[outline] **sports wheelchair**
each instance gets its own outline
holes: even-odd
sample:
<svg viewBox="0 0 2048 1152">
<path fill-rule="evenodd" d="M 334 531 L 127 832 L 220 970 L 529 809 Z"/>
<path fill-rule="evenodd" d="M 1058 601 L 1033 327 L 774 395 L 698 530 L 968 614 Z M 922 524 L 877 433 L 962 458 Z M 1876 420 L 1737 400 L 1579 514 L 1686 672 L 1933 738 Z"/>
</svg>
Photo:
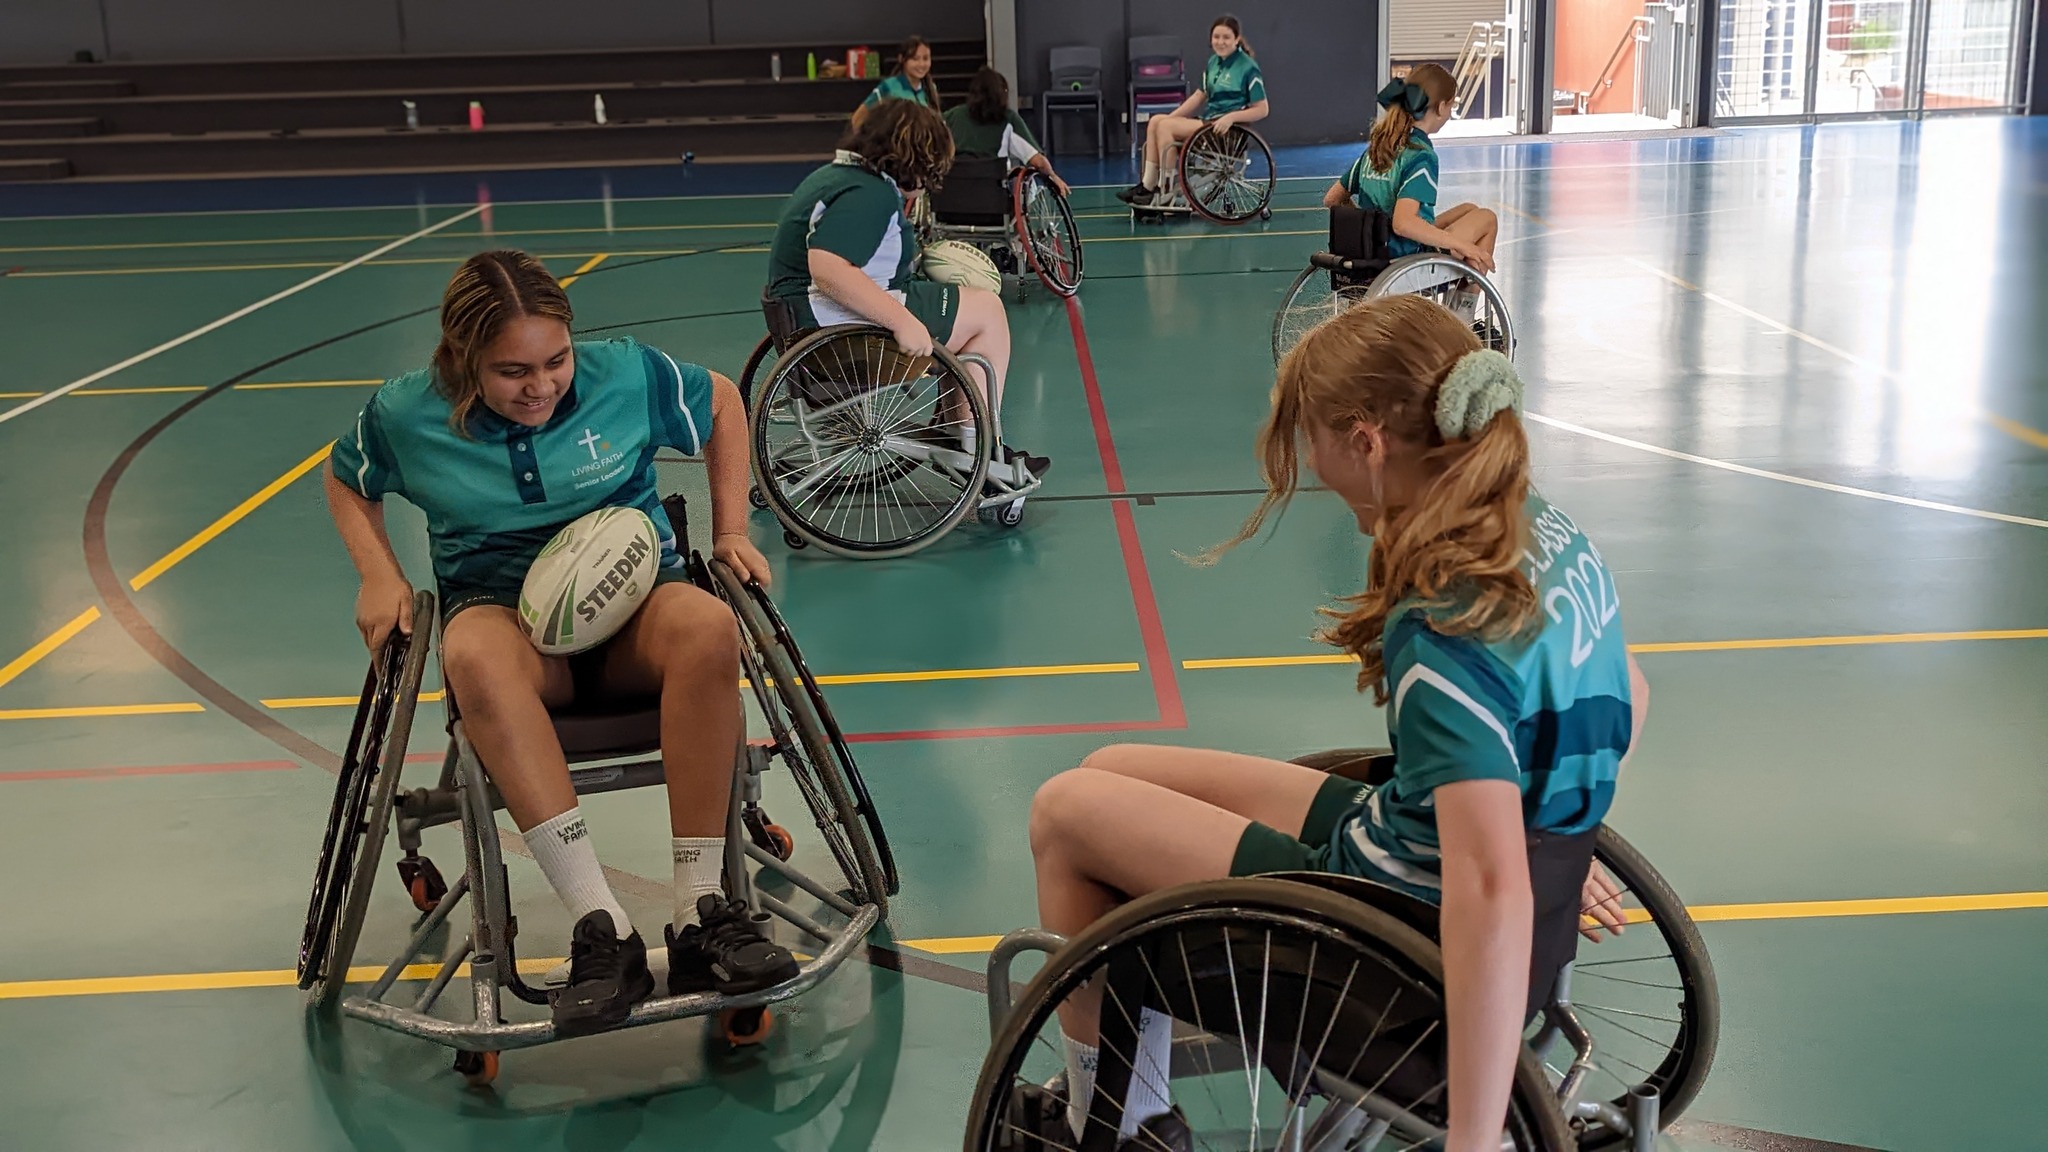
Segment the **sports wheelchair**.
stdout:
<svg viewBox="0 0 2048 1152">
<path fill-rule="evenodd" d="M 802 329 L 788 303 L 766 295 L 761 302 L 770 333 L 757 345 L 740 377 L 739 389 L 750 405 L 754 507 L 773 511 L 792 550 L 814 545 L 836 555 L 865 560 L 909 555 L 934 543 L 974 512 L 1007 528 L 1022 524 L 1025 500 L 1041 483 L 1022 464 L 995 459 L 1001 427 L 967 370 L 978 365 L 984 380 L 993 380 L 992 367 L 980 356 L 958 356 L 939 346 L 930 357 L 909 357 L 886 329 L 865 323 Z M 972 448 L 962 437 L 972 430 Z"/>
<path fill-rule="evenodd" d="M 549 995 L 522 978 L 549 963 L 519 960 L 515 948 L 517 928 L 500 846 L 519 842 L 497 826 L 493 813 L 504 805 L 467 736 L 453 693 L 445 697 L 449 738 L 438 779 L 430 788 L 402 789 L 401 775 L 437 615 L 435 593 L 421 590 L 414 603 L 415 635 L 394 634 L 373 659 L 356 712 L 318 861 L 296 973 L 311 1005 L 455 1048 L 455 1069 L 478 1087 L 496 1078 L 499 1052 L 549 1043 L 558 1038 L 545 1011 L 508 1020 L 505 996 L 545 1009 Z M 723 875 L 729 897 L 746 900 L 765 935 L 777 919 L 823 946 L 792 981 L 732 998 L 713 993 L 658 997 L 638 1004 L 622 1028 L 715 1014 L 724 1039 L 735 1045 L 764 1041 L 772 1025 L 769 1006 L 804 993 L 835 970 L 885 916 L 900 879 L 879 816 L 825 699 L 773 604 L 758 586 L 744 583 L 723 563 L 690 554 L 691 581 L 723 599 L 739 619 L 744 684 L 758 708 L 751 738 L 738 749 Z M 579 796 L 661 784 L 658 700 L 575 701 L 551 716 Z M 403 855 L 395 864 L 400 885 L 421 917 L 400 955 L 380 970 L 349 968 L 370 906 L 386 835 L 395 828 Z M 797 868 L 797 838 L 771 820 L 762 805 L 763 777 L 778 760 L 787 769 L 845 883 L 835 888 Z M 421 849 L 424 830 L 458 822 L 465 865 L 451 887 Z M 433 1008 L 466 964 L 474 1013 L 466 1022 L 433 1013 Z M 437 961 L 426 951 L 466 897 L 471 898 L 469 929 L 449 932 Z M 425 978 L 426 986 L 408 1003 L 390 998 L 398 982 Z M 679 540 L 686 539 L 681 496 L 665 500 Z M 344 985 L 376 973 L 368 990 L 344 997 Z"/>
<path fill-rule="evenodd" d="M 1207 123 L 1186 141 L 1173 147 L 1160 169 L 1165 177 L 1163 202 L 1131 206 L 1136 219 L 1143 221 L 1195 214 L 1217 224 L 1238 225 L 1256 218 L 1269 221 L 1272 215 L 1270 204 L 1275 184 L 1275 169 L 1271 149 L 1260 134 L 1239 124 L 1221 136 Z"/>
<path fill-rule="evenodd" d="M 1079 1150 L 1105 1152 L 1114 1146 L 1133 1069 L 1139 1007 L 1167 1014 L 1175 1022 L 1168 1076 L 1199 1148 L 1380 1152 L 1434 1145 L 1447 1121 L 1443 978 L 1436 905 L 1366 880 L 1325 873 L 1286 873 L 1181 886 L 1125 904 L 1070 941 L 1035 928 L 1007 935 L 989 957 L 988 978 L 993 1044 L 977 1083 L 965 1145 L 972 1152 L 1039 1150 L 1017 1108 L 1043 1106 L 1064 1079 L 1054 1013 L 1073 991 L 1092 980 L 1104 986 L 1098 1076 Z M 1719 1002 L 1713 968 L 1696 927 L 1676 894 L 1632 846 L 1605 825 L 1581 837 L 1530 837 L 1531 877 L 1537 900 L 1527 1043 L 1518 1063 L 1503 1147 L 1529 1152 L 1653 1149 L 1657 1133 L 1692 1101 L 1708 1076 L 1718 1040 Z M 1623 895 L 1626 933 L 1599 942 L 1597 958 L 1577 958 L 1576 916 L 1589 861 L 1600 865 Z M 1392 755 L 1349 748 L 1302 757 L 1296 762 L 1377 787 L 1392 773 Z M 1013 1009 L 1012 963 L 1025 950 L 1049 954 Z"/>
<path fill-rule="evenodd" d="M 1058 297 L 1071 297 L 1078 291 L 1083 275 L 1081 238 L 1067 201 L 1040 171 L 1027 167 L 1010 169 L 1005 158 L 972 158 L 957 159 L 940 189 L 916 197 L 910 219 L 924 243 L 947 239 L 966 242 L 986 252 L 1005 277 L 1016 281 L 1018 299 L 1024 299 L 1026 269 Z"/>
<path fill-rule="evenodd" d="M 1421 295 L 1455 311 L 1455 296 L 1475 288 L 1479 297 L 1470 323 L 1485 346 L 1512 357 L 1515 345 L 1513 321 L 1503 297 L 1484 274 L 1446 253 L 1432 250 L 1399 257 L 1390 255 L 1391 217 L 1375 209 L 1346 204 L 1331 210 L 1328 250 L 1312 254 L 1308 267 L 1295 279 L 1272 322 L 1272 352 L 1277 364 L 1310 328 L 1364 299 L 1399 294 Z"/>
</svg>

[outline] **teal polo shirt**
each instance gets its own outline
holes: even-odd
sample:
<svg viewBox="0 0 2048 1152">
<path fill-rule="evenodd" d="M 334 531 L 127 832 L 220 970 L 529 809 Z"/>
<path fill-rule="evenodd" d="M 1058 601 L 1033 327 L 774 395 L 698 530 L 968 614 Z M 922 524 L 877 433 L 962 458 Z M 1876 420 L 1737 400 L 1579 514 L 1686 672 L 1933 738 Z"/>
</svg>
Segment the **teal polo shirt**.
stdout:
<svg viewBox="0 0 2048 1152">
<path fill-rule="evenodd" d="M 658 447 L 700 456 L 713 430 L 711 373 L 695 364 L 680 364 L 659 350 L 623 337 L 573 344 L 574 379 L 547 423 L 535 429 L 510 421 L 478 404 L 461 433 L 451 426 L 452 406 L 436 384 L 431 367 L 401 376 L 382 385 L 332 451 L 331 468 L 341 482 L 370 501 L 396 494 L 421 509 L 427 519 L 434 572 L 444 602 L 469 593 L 517 594 L 536 555 L 565 524 L 604 506 L 631 506 L 649 515 L 661 539 L 663 569 L 682 570 L 682 548 L 659 500 L 653 458 Z"/>
<path fill-rule="evenodd" d="M 1205 97 L 1203 116 L 1204 120 L 1213 120 L 1224 114 L 1240 111 L 1268 98 L 1260 68 L 1250 55 L 1239 47 L 1228 58 L 1212 56 L 1206 65 L 1202 87 Z"/>
<path fill-rule="evenodd" d="M 902 73 L 894 73 L 882 79 L 863 101 L 863 107 L 869 107 L 891 99 L 909 100 L 930 108 L 931 103 L 923 86 L 914 86 Z"/>
</svg>

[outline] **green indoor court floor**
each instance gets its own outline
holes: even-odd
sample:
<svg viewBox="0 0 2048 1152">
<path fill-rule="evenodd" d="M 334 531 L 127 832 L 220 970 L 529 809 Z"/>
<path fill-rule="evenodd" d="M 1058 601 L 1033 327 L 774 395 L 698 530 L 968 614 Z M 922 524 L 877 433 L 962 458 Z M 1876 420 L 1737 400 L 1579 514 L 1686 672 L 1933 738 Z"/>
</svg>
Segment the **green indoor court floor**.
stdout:
<svg viewBox="0 0 2048 1152">
<path fill-rule="evenodd" d="M 733 195 L 161 213 L 0 217 L 0 310 L 8 337 L 0 409 L 0 990 L 0 1149 L 642 1148 L 923 1152 L 957 1148 L 988 1029 L 981 969 L 995 937 L 1035 920 L 1025 818 L 1034 788 L 1105 742 L 1148 739 L 1284 756 L 1384 739 L 1381 715 L 1311 639 L 1316 607 L 1362 583 L 1364 544 L 1330 498 L 1305 495 L 1271 536 L 1203 569 L 1184 558 L 1230 535 L 1257 500 L 1252 438 L 1267 401 L 1271 312 L 1324 233 L 1319 197 L 1340 161 L 1326 152 L 1287 161 L 1270 222 L 1135 226 L 1105 186 L 1076 189 L 1088 278 L 1072 308 L 1040 289 L 1009 309 L 1017 350 L 1005 430 L 1058 464 L 1018 531 L 971 524 L 913 558 L 867 564 L 789 550 L 767 512 L 754 520 L 781 606 L 849 734 L 905 877 L 876 948 L 787 1009 L 770 1044 L 733 1056 L 688 1022 L 508 1054 L 493 1090 L 467 1089 L 441 1048 L 306 1012 L 291 977 L 317 847 L 365 660 L 351 623 L 355 579 L 324 512 L 317 470 L 376 382 L 425 362 L 441 287 L 464 256 L 490 246 L 526 247 L 567 277 L 581 330 L 622 332 L 734 375 L 762 332 L 756 303 L 777 196 Z M 1718 972 L 1725 1020 L 1714 1074 L 1666 1148 L 2038 1149 L 2048 1126 L 2048 980 L 2048 432 L 2043 374 L 2048 136 L 2039 123 L 1988 118 L 1628 141 L 1445 148 L 1443 195 L 1501 213 L 1500 286 L 1516 316 L 1540 485 L 1594 537 L 1611 566 L 1655 704 L 1611 818 L 1694 907 Z M 666 915 L 668 868 L 662 803 L 645 791 L 585 800 L 606 863 L 646 882 L 622 891 L 633 914 Z M 529 860 L 507 860 L 527 952 L 560 956 L 569 925 Z M 411 907 L 394 885 L 374 900 L 356 963 L 382 964 L 410 929 Z M 409 571 L 426 572 L 420 518 L 404 508 L 392 520 Z M 438 752 L 440 707 L 423 704 L 413 750 Z M 460 858 L 446 829 L 428 836 L 445 869 Z M 665 462 L 663 475 L 688 490 L 702 470 Z"/>
</svg>

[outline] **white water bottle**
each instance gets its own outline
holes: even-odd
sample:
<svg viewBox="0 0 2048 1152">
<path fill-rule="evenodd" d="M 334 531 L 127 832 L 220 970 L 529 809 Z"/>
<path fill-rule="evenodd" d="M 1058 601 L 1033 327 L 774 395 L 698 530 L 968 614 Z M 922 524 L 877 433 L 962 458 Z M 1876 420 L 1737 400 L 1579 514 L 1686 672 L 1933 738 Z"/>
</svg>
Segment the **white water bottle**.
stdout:
<svg viewBox="0 0 2048 1152">
<path fill-rule="evenodd" d="M 602 125 L 607 123 L 605 103 L 601 94 L 595 94 L 594 99 L 594 117 L 595 123 Z"/>
<path fill-rule="evenodd" d="M 778 82 L 782 79 L 782 63 L 779 51 L 771 54 L 771 79 Z"/>
</svg>

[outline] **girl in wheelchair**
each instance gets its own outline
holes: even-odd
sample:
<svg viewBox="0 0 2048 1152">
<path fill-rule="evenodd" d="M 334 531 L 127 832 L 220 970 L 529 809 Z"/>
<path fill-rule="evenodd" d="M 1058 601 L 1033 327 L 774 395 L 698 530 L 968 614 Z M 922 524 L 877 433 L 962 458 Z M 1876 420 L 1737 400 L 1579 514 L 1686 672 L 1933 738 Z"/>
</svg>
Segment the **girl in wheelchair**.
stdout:
<svg viewBox="0 0 2048 1152">
<path fill-rule="evenodd" d="M 1348 599 L 1323 638 L 1360 659 L 1359 685 L 1384 706 L 1396 760 L 1391 780 L 1376 789 L 1298 765 L 1221 751 L 1131 746 L 1104 748 L 1040 788 L 1029 828 L 1044 927 L 1071 936 L 1128 898 L 1203 879 L 1314 869 L 1360 876 L 1440 904 L 1448 1015 L 1449 1141 L 1451 1152 L 1497 1149 L 1529 1004 L 1542 1002 L 1578 931 L 1581 887 L 1594 894 L 1590 842 L 1612 800 L 1621 764 L 1647 713 L 1647 688 L 1625 647 L 1612 579 L 1595 548 L 1569 516 L 1532 490 L 1516 371 L 1443 307 L 1411 295 L 1365 300 L 1310 331 L 1282 363 L 1260 446 L 1268 494 L 1229 547 L 1252 537 L 1297 491 L 1303 444 L 1311 471 L 1350 506 L 1360 532 L 1373 538 L 1364 591 Z M 1164 1096 L 1171 1020 L 1145 1010 L 1121 1134 L 1129 1148 L 1186 1148 L 1185 1122 Z M 1020 1113 L 1080 1131 L 1094 1081 L 1100 988 L 1072 995 L 1060 1009 L 1069 1087 L 1064 1113 L 1049 1090 L 1026 1089 Z M 1527 846 L 1545 841 L 1584 846 L 1560 868 Z"/>
<path fill-rule="evenodd" d="M 629 339 L 574 341 L 569 299 L 545 266 L 521 251 L 492 251 L 468 259 L 447 286 L 441 309 L 441 336 L 430 366 L 385 383 L 335 444 L 324 478 L 330 510 L 362 581 L 354 617 L 365 642 L 376 652 L 390 633 L 433 625 L 410 618 L 413 593 L 385 531 L 382 500 L 398 494 L 425 512 L 442 612 L 443 670 L 474 746 L 543 873 L 574 919 L 568 982 L 552 1006 L 558 1035 L 581 1035 L 615 1025 L 654 990 L 643 943 L 599 867 L 549 710 L 611 698 L 658 698 L 675 870 L 675 919 L 663 930 L 669 953 L 669 991 L 747 991 L 774 985 L 798 974 L 792 954 L 760 936 L 742 903 L 724 899 L 721 870 L 736 748 L 743 736 L 737 625 L 730 608 L 686 579 L 679 541 L 657 497 L 652 463 L 657 446 L 705 457 L 711 481 L 716 555 L 744 579 L 767 582 L 768 565 L 746 535 L 748 470 L 747 417 L 731 381 Z M 663 540 L 657 586 L 631 621 L 609 643 L 572 657 L 543 656 L 529 640 L 516 609 L 527 568 L 562 525 L 607 504 L 637 507 L 652 519 Z"/>
<path fill-rule="evenodd" d="M 1007 78 L 997 69 L 983 65 L 971 80 L 965 104 L 946 110 L 943 117 L 954 142 L 955 155 L 962 158 L 1001 157 L 1013 168 L 1031 167 L 1041 172 L 1065 198 L 1071 191 L 1036 144 L 1027 126 L 1009 106 L 1010 90 Z"/>
<path fill-rule="evenodd" d="M 856 120 L 865 116 L 873 107 L 890 100 L 907 100 L 937 111 L 940 107 L 939 93 L 931 75 L 933 63 L 930 43 L 920 36 L 910 36 L 899 48 L 895 69 L 872 89 L 855 114 Z"/>
<path fill-rule="evenodd" d="M 1392 80 L 1377 96 L 1383 111 L 1371 130 L 1368 146 L 1345 175 L 1326 190 L 1324 205 L 1332 208 L 1348 202 L 1380 210 L 1390 218 L 1393 237 L 1388 250 L 1395 258 L 1434 248 L 1447 252 L 1483 274 L 1491 272 L 1499 218 L 1491 210 L 1465 202 L 1437 212 L 1439 165 L 1430 134 L 1440 130 L 1456 110 L 1456 83 L 1448 70 L 1427 62 L 1414 68 L 1406 79 Z M 1476 304 L 1475 291 L 1464 294 L 1460 304 Z"/>
<path fill-rule="evenodd" d="M 1236 16 L 1224 15 L 1213 20 L 1210 32 L 1213 55 L 1206 64 L 1202 85 L 1171 113 L 1153 116 L 1147 121 L 1142 173 L 1139 183 L 1118 193 L 1119 198 L 1135 207 L 1152 206 L 1169 196 L 1161 176 L 1168 149 L 1186 141 L 1207 124 L 1221 138 L 1237 124 L 1249 124 L 1265 119 L 1269 112 L 1264 79 Z"/>
<path fill-rule="evenodd" d="M 953 142 L 940 114 L 906 99 L 879 104 L 850 128 L 832 162 L 806 177 L 786 203 L 771 246 L 768 295 L 789 308 L 800 331 L 844 323 L 871 323 L 888 329 L 896 343 L 911 356 L 927 356 L 936 345 L 985 358 L 993 372 L 982 388 L 990 414 L 998 416 L 1012 346 L 1007 317 L 999 295 L 977 287 L 938 283 L 918 276 L 920 245 L 904 216 L 905 195 L 916 196 L 943 179 L 953 160 Z M 1042 477 L 1052 461 L 1003 445 L 996 461 Z M 975 434 L 969 425 L 962 440 Z"/>
</svg>

